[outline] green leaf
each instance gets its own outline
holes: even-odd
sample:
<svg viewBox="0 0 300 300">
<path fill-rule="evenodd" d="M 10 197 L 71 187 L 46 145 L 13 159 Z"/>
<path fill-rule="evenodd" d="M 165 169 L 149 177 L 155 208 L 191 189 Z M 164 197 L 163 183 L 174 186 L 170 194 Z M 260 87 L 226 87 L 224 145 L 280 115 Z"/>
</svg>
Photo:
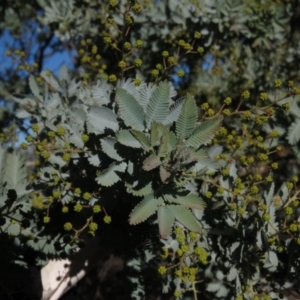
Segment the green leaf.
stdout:
<svg viewBox="0 0 300 300">
<path fill-rule="evenodd" d="M 115 148 L 116 140 L 116 139 L 111 137 L 107 137 L 100 140 L 101 142 L 102 149 L 105 154 L 109 156 L 109 157 L 118 161 L 122 161 L 123 159 L 117 152 Z"/>
<path fill-rule="evenodd" d="M 119 124 L 117 119 L 117 115 L 111 110 L 105 107 L 91 106 L 87 114 L 87 120 L 92 127 L 96 130 L 95 134 L 103 133 L 106 127 L 107 128 L 111 129 L 116 132 L 119 128 Z"/>
<path fill-rule="evenodd" d="M 136 205 L 132 212 L 130 214 L 129 218 L 129 222 L 131 225 L 135 225 L 140 223 L 146 220 L 147 219 L 157 211 L 158 207 L 158 206 L 163 204 L 163 201 L 161 197 L 157 199 L 156 198 L 155 199 L 153 194 L 150 194 L 145 197 L 138 205 Z"/>
<path fill-rule="evenodd" d="M 141 132 L 133 129 L 129 131 L 134 135 L 134 136 L 140 143 L 142 146 L 144 150 L 149 151 L 150 146 L 151 146 L 149 138 L 142 132 Z"/>
<path fill-rule="evenodd" d="M 155 120 L 158 122 L 162 122 L 167 116 L 169 112 L 170 87 L 168 82 L 164 81 L 159 84 L 159 85 L 154 91 L 147 106 L 146 115 L 146 121 L 148 128 L 150 127 L 153 120 Z"/>
<path fill-rule="evenodd" d="M 194 232 L 198 232 L 201 231 L 201 227 L 199 222 L 197 220 L 193 214 L 189 209 L 184 207 L 180 205 L 168 205 L 168 206 L 172 211 L 176 219 L 184 226 L 188 229 Z"/>
<path fill-rule="evenodd" d="M 188 138 L 187 143 L 190 146 L 194 147 L 198 147 L 202 145 L 205 145 L 211 141 L 219 127 L 222 120 L 222 117 L 216 117 L 214 118 L 206 121 L 197 126 L 190 137 Z"/>
<path fill-rule="evenodd" d="M 162 238 L 167 238 L 170 234 L 172 229 L 173 223 L 174 225 L 175 217 L 173 211 L 167 206 L 166 206 L 163 205 L 158 207 L 158 219 L 159 231 Z"/>
<path fill-rule="evenodd" d="M 117 175 L 116 171 L 117 172 L 124 172 L 126 169 L 127 165 L 124 161 L 120 164 L 112 163 L 109 167 L 108 169 L 107 169 L 102 173 L 98 176 L 96 178 L 97 183 L 103 186 L 111 186 L 120 180 L 122 179 Z"/>
<path fill-rule="evenodd" d="M 189 208 L 200 209 L 204 209 L 206 206 L 205 202 L 199 197 L 197 195 L 193 194 L 191 194 L 184 196 L 180 196 L 174 197 L 171 195 L 166 195 L 164 196 L 165 200 L 166 200 L 173 203 L 181 204 L 186 207 Z"/>
<path fill-rule="evenodd" d="M 119 113 L 124 122 L 127 126 L 137 130 L 142 131 L 144 130 L 144 113 L 143 109 L 132 95 L 126 92 L 126 90 L 119 88 L 117 88 L 116 93 L 116 101 L 119 107 Z"/>
<path fill-rule="evenodd" d="M 197 112 L 197 108 L 196 103 L 193 97 L 189 95 L 188 95 L 182 107 L 181 113 L 176 123 L 176 133 L 177 137 L 186 138 L 190 136 L 190 135 L 193 131 L 196 125 L 198 115 Z"/>
<path fill-rule="evenodd" d="M 151 154 L 153 155 L 151 155 L 144 160 L 143 165 L 143 169 L 147 171 L 149 171 L 159 166 L 160 164 L 161 166 L 161 162 L 159 158 L 160 157 L 156 157 L 158 156 Z"/>
<path fill-rule="evenodd" d="M 141 148 L 142 146 L 140 142 L 135 138 L 129 130 L 119 130 L 116 135 L 117 141 L 123 145 L 133 148 Z"/>
</svg>

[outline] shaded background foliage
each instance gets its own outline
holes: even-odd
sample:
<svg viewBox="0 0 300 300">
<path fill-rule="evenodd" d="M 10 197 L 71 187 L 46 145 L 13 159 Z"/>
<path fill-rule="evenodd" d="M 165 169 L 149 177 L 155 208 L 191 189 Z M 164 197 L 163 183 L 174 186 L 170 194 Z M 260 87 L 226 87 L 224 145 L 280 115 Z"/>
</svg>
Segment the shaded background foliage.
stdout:
<svg viewBox="0 0 300 300">
<path fill-rule="evenodd" d="M 300 14 L 299 1 L 179 1 L 142 1 L 142 14 L 134 16 L 135 22 L 130 32 L 131 40 L 143 39 L 144 47 L 135 55 L 144 58 L 141 72 L 146 79 L 151 79 L 150 71 L 161 61 L 161 53 L 164 49 L 172 54 L 177 51 L 178 40 L 192 41 L 194 32 L 199 30 L 202 34 L 202 39 L 197 43 L 204 48 L 204 56 L 188 55 L 183 62 L 190 68 L 190 78 L 185 82 L 184 91 L 192 91 L 196 95 L 200 94 L 211 102 L 230 94 L 232 98 L 239 95 L 241 89 L 265 90 L 270 88 L 274 79 L 281 78 L 284 82 L 292 78 L 295 82 L 299 79 L 298 69 L 300 49 L 299 42 L 299 26 Z M 98 46 L 109 73 L 114 73 L 118 69 L 115 63 L 116 55 L 104 41 L 102 37 L 111 33 L 107 21 L 111 9 L 108 2 L 90 1 L 67 1 L 63 2 L 39 0 L 27 2 L 25 6 L 21 1 L 2 1 L 1 6 L 1 34 L 3 43 L 1 56 L 4 61 L 4 47 L 16 48 L 25 52 L 25 61 L 39 63 L 37 72 L 45 69 L 44 62 L 50 56 L 62 51 L 74 55 L 81 48 L 80 41 L 87 38 L 92 38 L 92 44 Z M 17 65 L 6 63 L 1 73 L 1 80 L 9 92 L 26 92 L 25 72 L 16 72 Z M 11 38 L 3 37 L 7 29 Z M 15 44 L 5 45 L 12 38 Z M 121 25 L 123 21 L 118 17 L 116 22 Z M 76 68 L 81 64 L 77 57 Z"/>
<path fill-rule="evenodd" d="M 138 69 L 130 69 L 125 76 L 142 76 L 147 81 L 153 80 L 151 73 L 158 63 L 162 63 L 161 51 L 167 51 L 171 54 L 177 53 L 179 39 L 192 43 L 194 31 L 200 31 L 203 37 L 195 43 L 196 48 L 203 47 L 203 55 L 193 54 L 182 56 L 178 64 L 180 68 L 185 69 L 185 77 L 179 78 L 176 74 L 176 69 L 172 67 L 165 73 L 161 74 L 161 78 L 171 78 L 181 94 L 193 93 L 200 103 L 207 101 L 213 106 L 218 106 L 221 100 L 229 95 L 237 103 L 242 90 L 249 89 L 254 94 L 271 89 L 276 78 L 280 78 L 285 83 L 291 80 L 299 83 L 300 47 L 300 1 L 248 1 L 236 0 L 212 1 L 208 0 L 198 1 L 189 0 L 181 1 L 171 0 L 167 1 L 142 1 L 142 14 L 134 16 L 135 22 L 129 33 L 130 40 L 134 42 L 140 38 L 144 43 L 144 47 L 128 58 L 132 63 L 135 58 L 141 58 L 144 64 Z M 106 36 L 118 36 L 117 32 L 111 29 L 107 21 L 108 17 L 114 13 L 108 1 L 89 1 L 73 0 L 63 1 L 33 0 L 28 2 L 3 0 L 0 5 L 1 64 L 0 79 L 0 133 L 3 142 L 12 142 L 12 135 L 7 139 L 7 130 L 13 121 L 19 124 L 17 136 L 21 137 L 19 130 L 27 134 L 30 126 L 26 120 L 23 125 L 13 117 L 18 104 L 10 102 L 12 94 L 27 95 L 30 91 L 26 79 L 29 74 L 22 65 L 37 63 L 36 67 L 29 70 L 37 76 L 45 68 L 57 73 L 59 63 L 63 64 L 67 61 L 74 73 L 85 75 L 79 68 L 83 65 L 90 74 L 90 80 L 95 80 L 104 74 L 119 74 L 120 70 L 115 62 L 121 59 L 102 38 Z M 95 67 L 81 60 L 80 49 L 85 49 L 81 42 L 89 38 L 100 50 L 102 58 L 99 66 Z M 6 57 L 5 51 L 23 50 L 25 54 L 21 59 L 21 65 L 18 57 Z M 121 26 L 125 21 L 116 15 L 117 25 Z M 288 124 L 293 118 L 281 122 Z M 287 161 L 288 157 L 284 155 L 282 160 Z M 57 67 L 53 67 L 54 61 Z"/>
</svg>

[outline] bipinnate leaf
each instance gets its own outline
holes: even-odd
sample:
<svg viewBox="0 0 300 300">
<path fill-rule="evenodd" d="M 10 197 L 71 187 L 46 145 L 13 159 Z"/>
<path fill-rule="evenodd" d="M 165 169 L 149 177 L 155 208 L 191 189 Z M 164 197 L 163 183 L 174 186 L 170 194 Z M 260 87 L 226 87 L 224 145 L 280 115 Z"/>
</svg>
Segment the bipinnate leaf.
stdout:
<svg viewBox="0 0 300 300">
<path fill-rule="evenodd" d="M 117 88 L 116 93 L 116 101 L 119 107 L 119 114 L 122 119 L 127 126 L 132 128 L 136 130 L 143 131 L 144 129 L 144 118 L 145 118 L 143 109 L 141 106 L 134 97 L 125 90 L 121 88 Z"/>
<path fill-rule="evenodd" d="M 160 157 L 156 157 L 158 156 L 151 154 L 153 155 L 151 155 L 144 160 L 143 165 L 143 169 L 147 171 L 149 171 L 159 166 L 160 164 L 161 166 L 161 162 L 159 158 Z"/>
<path fill-rule="evenodd" d="M 127 165 L 124 161 L 120 164 L 112 163 L 109 167 L 108 169 L 107 169 L 102 173 L 98 176 L 96 178 L 97 183 L 103 186 L 111 186 L 117 182 L 121 179 L 116 172 L 124 172 L 126 169 Z"/>
<path fill-rule="evenodd" d="M 159 138 L 161 138 L 165 133 L 165 132 L 169 130 L 168 126 L 164 125 L 161 123 L 157 123 L 157 126 L 159 134 Z"/>
<path fill-rule="evenodd" d="M 5 149 L 0 145 L 0 174 L 3 174 L 4 173 L 4 169 L 5 169 L 7 153 Z M 4 179 L 3 177 L 5 176 L 0 176 L 0 185 L 1 187 Z"/>
<path fill-rule="evenodd" d="M 169 112 L 170 90 L 169 82 L 165 81 L 160 83 L 158 87 L 154 90 L 147 106 L 146 113 L 146 123 L 148 127 L 150 127 L 153 120 L 155 120 L 158 122 L 163 122 L 167 116 Z"/>
<path fill-rule="evenodd" d="M 141 132 L 133 129 L 129 131 L 134 135 L 134 136 L 140 143 L 142 146 L 144 150 L 148 151 L 151 145 L 150 142 L 149 138 L 142 132 Z"/>
<path fill-rule="evenodd" d="M 89 163 L 93 166 L 99 167 L 100 166 L 101 162 L 98 155 L 96 153 L 95 155 L 89 154 L 88 159 Z"/>
<path fill-rule="evenodd" d="M 87 116 L 87 120 L 92 127 L 94 128 L 96 132 L 95 131 L 96 134 L 103 133 L 106 127 L 116 132 L 119 128 L 119 124 L 117 119 L 117 115 L 111 110 L 105 107 L 91 106 L 88 111 Z"/>
<path fill-rule="evenodd" d="M 29 80 L 29 85 L 30 89 L 35 97 L 41 101 L 43 101 L 43 97 L 41 93 L 40 94 L 40 90 L 36 81 L 33 75 L 30 75 Z"/>
<path fill-rule="evenodd" d="M 236 268 L 234 264 L 230 269 L 226 277 L 226 278 L 228 281 L 232 281 L 237 277 L 238 273 L 239 273 L 237 268 Z"/>
<path fill-rule="evenodd" d="M 175 133 L 171 131 L 170 133 L 169 131 L 169 137 L 168 135 L 169 141 L 169 153 L 175 149 L 177 144 L 177 139 Z"/>
<path fill-rule="evenodd" d="M 139 98 L 139 94 L 137 89 L 132 79 L 133 78 L 123 78 L 117 83 L 117 87 L 122 89 L 126 91 L 127 93 L 131 95 L 137 100 Z"/>
<path fill-rule="evenodd" d="M 172 229 L 173 223 L 174 225 L 175 217 L 173 212 L 168 206 L 164 205 L 163 205 L 158 207 L 158 221 L 160 236 L 163 238 L 167 238 L 170 234 Z"/>
<path fill-rule="evenodd" d="M 171 124 L 176 121 L 177 121 L 181 112 L 183 104 L 184 104 L 186 98 L 184 97 L 183 97 L 179 99 L 170 107 L 170 111 L 168 115 L 162 122 L 162 124 L 167 125 Z"/>
<path fill-rule="evenodd" d="M 58 82 L 54 76 L 50 73 L 50 75 L 48 71 L 44 70 L 45 71 L 42 71 L 40 75 L 49 86 L 56 91 L 59 91 L 60 87 L 59 83 Z"/>
<path fill-rule="evenodd" d="M 196 125 L 197 119 L 198 116 L 196 103 L 194 99 L 191 95 L 188 95 L 182 107 L 182 109 L 178 119 L 176 123 L 176 133 L 177 137 L 188 138 L 193 131 Z"/>
<path fill-rule="evenodd" d="M 118 142 L 126 146 L 133 148 L 142 148 L 142 147 L 141 143 L 137 140 L 129 130 L 121 130 L 117 132 L 116 137 Z"/>
<path fill-rule="evenodd" d="M 140 96 L 138 100 L 139 104 L 142 106 L 144 111 L 146 112 L 147 106 L 148 104 L 150 99 L 153 92 L 156 88 L 155 84 L 153 87 L 150 83 L 148 84 L 144 84 L 143 88 L 140 91 Z"/>
<path fill-rule="evenodd" d="M 60 68 L 59 77 L 59 81 L 64 81 L 69 82 L 70 80 L 70 75 L 68 71 L 68 69 L 66 65 L 64 65 Z"/>
<path fill-rule="evenodd" d="M 108 156 L 113 159 L 118 160 L 116 161 L 120 161 L 124 160 L 122 158 L 117 152 L 115 148 L 116 139 L 111 137 L 107 137 L 102 139 L 101 140 L 101 144 L 103 152 Z"/>
<path fill-rule="evenodd" d="M 207 153 L 204 149 L 200 149 L 195 152 L 193 152 L 192 157 L 195 161 L 206 159 L 208 158 L 208 154 Z"/>
<path fill-rule="evenodd" d="M 95 104 L 96 104 L 100 106 L 108 104 L 110 101 L 110 89 L 111 89 L 110 85 L 106 82 L 98 80 L 96 84 L 92 87 L 92 91 L 91 93 L 93 100 L 94 98 Z"/>
<path fill-rule="evenodd" d="M 194 194 L 189 194 L 185 196 L 179 196 L 179 195 L 175 197 L 171 195 L 165 195 L 164 198 L 169 202 L 180 204 L 188 208 L 200 209 L 204 209 L 206 206 L 205 202 L 201 198 Z"/>
<path fill-rule="evenodd" d="M 268 194 L 265 190 L 264 195 L 264 197 L 266 201 L 267 206 L 270 206 L 273 200 L 275 189 L 275 185 L 273 181 L 271 185 Z"/>
<path fill-rule="evenodd" d="M 198 232 L 201 231 L 201 227 L 199 222 L 198 222 L 196 218 L 191 211 L 187 208 L 181 205 L 168 205 L 168 206 L 172 211 L 176 219 L 184 226 L 188 229 L 194 232 Z"/>
<path fill-rule="evenodd" d="M 138 190 L 136 190 L 132 189 L 131 192 L 134 196 L 145 196 L 151 194 L 149 193 L 153 193 L 152 184 L 150 181 L 147 185 Z"/>
<path fill-rule="evenodd" d="M 70 143 L 74 144 L 77 148 L 82 149 L 84 147 L 84 143 L 81 137 L 82 135 L 82 133 L 80 131 L 78 126 L 77 125 L 73 125 L 73 127 L 70 126 L 68 129 L 70 133 L 69 140 Z"/>
<path fill-rule="evenodd" d="M 151 132 L 150 136 L 151 142 L 151 146 L 155 146 L 156 145 L 158 141 L 160 136 L 158 128 L 158 125 L 156 121 L 154 120 L 153 119 L 151 126 Z"/>
<path fill-rule="evenodd" d="M 277 254 L 273 251 L 269 251 L 269 260 L 272 265 L 272 266 L 277 267 L 279 262 Z"/>
<path fill-rule="evenodd" d="M 27 174 L 25 164 L 25 158 L 19 154 L 18 154 L 14 152 L 12 153 L 8 153 L 6 157 L 6 163 L 4 172 L 4 176 L 1 174 L 4 178 L 3 181 L 7 182 L 7 187 L 9 188 L 16 189 L 16 191 L 20 185 L 21 187 L 25 180 L 26 182 Z"/>
<path fill-rule="evenodd" d="M 287 137 L 289 144 L 294 145 L 299 141 L 300 137 L 300 122 L 299 120 L 292 123 L 288 130 L 288 135 Z"/>
<path fill-rule="evenodd" d="M 219 127 L 221 123 L 222 119 L 222 117 L 216 117 L 202 123 L 196 127 L 191 136 L 188 138 L 187 143 L 190 146 L 194 147 L 198 147 L 201 145 L 205 145 L 211 141 Z"/>
<path fill-rule="evenodd" d="M 171 174 L 162 166 L 160 166 L 160 177 L 162 182 L 165 183 L 167 181 Z"/>
<path fill-rule="evenodd" d="M 161 141 L 159 148 L 158 155 L 160 157 L 165 157 L 169 152 L 169 145 L 170 147 L 169 140 L 169 132 L 170 131 L 166 130 L 164 135 L 162 136 Z"/>
<path fill-rule="evenodd" d="M 215 172 L 219 167 L 218 163 L 213 161 L 208 157 L 207 158 L 199 159 L 197 162 L 191 169 L 194 172 L 205 172 L 203 173 L 208 172 Z"/>
<path fill-rule="evenodd" d="M 145 197 L 139 204 L 137 204 L 130 214 L 129 219 L 129 224 L 134 225 L 138 224 L 146 220 L 147 219 L 157 211 L 158 207 L 158 206 L 163 204 L 163 200 L 161 197 L 157 199 L 156 198 L 155 199 L 153 194 L 150 194 Z"/>
</svg>

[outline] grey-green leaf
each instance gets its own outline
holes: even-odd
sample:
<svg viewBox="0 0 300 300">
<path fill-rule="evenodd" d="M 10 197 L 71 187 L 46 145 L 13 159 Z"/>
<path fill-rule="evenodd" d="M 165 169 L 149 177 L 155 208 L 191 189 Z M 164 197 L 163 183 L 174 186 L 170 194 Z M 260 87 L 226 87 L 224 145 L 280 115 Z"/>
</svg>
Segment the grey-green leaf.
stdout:
<svg viewBox="0 0 300 300">
<path fill-rule="evenodd" d="M 219 167 L 219 166 L 217 162 L 213 162 L 208 156 L 207 158 L 199 159 L 198 160 L 196 164 L 192 167 L 192 171 L 195 172 L 205 171 L 206 172 L 215 172 Z"/>
<path fill-rule="evenodd" d="M 162 166 L 160 166 L 160 177 L 162 182 L 165 183 L 167 181 L 171 174 Z"/>
<path fill-rule="evenodd" d="M 197 119 L 198 116 L 196 103 L 194 99 L 191 95 L 188 95 L 182 107 L 182 109 L 179 117 L 176 123 L 176 133 L 177 137 L 186 138 L 190 136 L 190 135 L 193 131 L 196 125 Z"/>
<path fill-rule="evenodd" d="M 145 196 L 151 194 L 149 193 L 153 193 L 152 184 L 151 182 L 149 183 L 145 186 L 139 190 L 136 190 L 132 189 L 131 191 L 134 196 Z"/>
<path fill-rule="evenodd" d="M 175 133 L 171 131 L 170 133 L 169 131 L 169 152 L 175 149 L 177 144 L 177 139 Z"/>
<path fill-rule="evenodd" d="M 160 164 L 161 166 L 161 162 L 159 158 L 160 157 L 156 157 L 158 156 L 151 154 L 153 155 L 151 155 L 144 160 L 143 165 L 143 169 L 147 171 L 149 171 L 159 166 Z"/>
<path fill-rule="evenodd" d="M 141 148 L 142 146 L 140 142 L 135 138 L 129 130 L 119 130 L 121 131 L 117 132 L 116 137 L 118 142 L 126 146 L 134 148 Z"/>
<path fill-rule="evenodd" d="M 211 141 L 219 127 L 221 123 L 222 119 L 222 117 L 216 117 L 202 123 L 196 127 L 191 136 L 188 138 L 187 143 L 190 146 L 194 147 L 198 147 L 201 145 L 205 145 Z"/>
<path fill-rule="evenodd" d="M 167 117 L 162 122 L 162 124 L 166 125 L 171 124 L 176 121 L 177 121 L 181 112 L 183 105 L 185 101 L 185 97 L 183 97 L 179 99 L 170 107 L 170 111 Z"/>
<path fill-rule="evenodd" d="M 18 154 L 14 152 L 12 153 L 8 153 L 6 157 L 6 163 L 4 176 L 2 175 L 4 177 L 4 181 L 7 183 L 7 187 L 10 188 L 17 189 L 19 185 L 22 185 L 26 180 L 27 176 L 25 164 L 25 158 L 19 154 Z"/>
<path fill-rule="evenodd" d="M 162 137 L 161 142 L 159 147 L 158 156 L 161 157 L 165 157 L 169 152 L 169 145 L 170 147 L 169 140 L 169 131 L 165 131 L 164 135 Z"/>
<path fill-rule="evenodd" d="M 176 219 L 184 226 L 188 229 L 194 232 L 199 232 L 201 231 L 201 227 L 200 224 L 195 217 L 191 211 L 187 208 L 183 206 L 179 205 L 168 205 L 168 206 L 172 211 L 173 212 Z"/>
<path fill-rule="evenodd" d="M 144 111 L 146 111 L 147 107 L 148 104 L 152 94 L 156 87 L 157 86 L 152 86 L 149 82 L 148 86 L 146 83 L 144 86 L 140 91 L 140 98 L 138 100 L 140 105 L 143 107 Z"/>
<path fill-rule="evenodd" d="M 170 234 L 172 229 L 173 223 L 174 225 L 175 217 L 173 211 L 167 206 L 159 206 L 158 209 L 158 219 L 159 231 L 162 238 L 167 238 Z"/>
<path fill-rule="evenodd" d="M 144 118 L 145 118 L 143 109 L 142 107 L 132 95 L 126 92 L 127 91 L 121 88 L 117 88 L 116 93 L 116 101 L 119 107 L 119 113 L 124 122 L 127 126 L 137 130 L 142 131 L 144 130 Z"/>
<path fill-rule="evenodd" d="M 155 199 L 153 194 L 151 194 L 147 196 L 137 205 L 136 205 L 132 212 L 130 214 L 129 218 L 129 222 L 131 225 L 135 225 L 140 223 L 146 220 L 147 219 L 157 211 L 159 205 L 162 205 L 163 201 L 162 198 Z"/>
<path fill-rule="evenodd" d="M 30 75 L 29 80 L 29 86 L 34 96 L 41 101 L 43 101 L 43 98 L 40 92 L 40 90 L 36 81 L 33 75 Z"/>
<path fill-rule="evenodd" d="M 150 142 L 149 138 L 142 132 L 141 132 L 133 129 L 129 131 L 131 131 L 131 132 L 134 136 L 140 143 L 142 146 L 144 150 L 148 151 L 151 145 Z"/>
<path fill-rule="evenodd" d="M 160 136 L 158 128 L 158 123 L 154 120 L 153 119 L 151 126 L 151 146 L 155 146 L 158 141 Z"/>
<path fill-rule="evenodd" d="M 114 163 L 110 165 L 108 169 L 107 169 L 102 173 L 98 176 L 96 178 L 97 183 L 103 186 L 111 186 L 120 180 L 120 178 L 116 172 L 123 172 L 126 170 L 127 164 L 124 162 L 120 163 L 122 164 L 118 164 Z"/>
<path fill-rule="evenodd" d="M 300 137 L 300 120 L 299 120 L 292 123 L 288 130 L 288 134 L 287 138 L 289 143 L 292 145 L 294 145 L 299 141 Z"/>
<path fill-rule="evenodd" d="M 170 90 L 169 82 L 165 81 L 159 84 L 159 85 L 154 91 L 147 106 L 146 113 L 146 122 L 148 127 L 150 127 L 152 122 L 152 120 L 157 120 L 155 121 L 160 122 L 164 121 L 167 116 L 169 112 Z"/>
<path fill-rule="evenodd" d="M 119 128 L 119 124 L 117 119 L 117 115 L 111 110 L 105 107 L 91 106 L 93 107 L 90 107 L 88 112 L 87 115 L 87 120 L 89 123 L 96 131 L 95 133 L 103 133 L 105 128 L 108 128 L 114 130 L 112 131 L 117 131 Z"/>
<path fill-rule="evenodd" d="M 175 197 L 171 195 L 166 195 L 164 196 L 165 200 L 169 201 L 170 202 L 180 204 L 188 208 L 200 209 L 204 209 L 206 206 L 205 202 L 201 198 L 194 194 L 189 194 L 185 196 L 179 196 Z"/>
<path fill-rule="evenodd" d="M 0 174 L 3 174 L 4 172 L 5 167 L 6 163 L 7 153 L 5 149 L 0 145 Z M 0 185 L 1 187 L 4 179 L 4 176 L 1 176 L 0 179 Z"/>
<path fill-rule="evenodd" d="M 117 153 L 116 148 L 115 150 L 116 139 L 111 137 L 109 137 L 101 139 L 101 144 L 103 152 L 111 158 L 117 160 L 117 161 L 121 161 L 123 160 L 121 156 Z"/>
</svg>

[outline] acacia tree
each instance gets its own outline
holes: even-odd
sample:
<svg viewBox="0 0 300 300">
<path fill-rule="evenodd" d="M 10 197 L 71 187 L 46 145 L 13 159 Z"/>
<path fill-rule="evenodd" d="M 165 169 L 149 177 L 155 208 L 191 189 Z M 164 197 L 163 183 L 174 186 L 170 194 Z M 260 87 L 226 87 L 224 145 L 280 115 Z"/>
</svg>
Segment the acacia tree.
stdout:
<svg viewBox="0 0 300 300">
<path fill-rule="evenodd" d="M 23 11 L 17 0 L 13 7 L 8 1 L 2 5 L 3 27 L 17 34 L 25 23 L 37 32 L 38 52 L 25 43 L 20 43 L 18 49 L 8 49 L 7 56 L 13 58 L 18 70 L 1 74 L 6 91 L 2 99 L 13 101 L 15 118 L 3 120 L 2 146 L 0 154 L 1 188 L 1 238 L 6 246 L 1 256 L 7 267 L 3 280 L 9 288 L 3 289 L 3 297 L 17 298 L 21 294 L 33 293 L 29 277 L 25 283 L 26 269 L 53 263 L 52 259 L 73 259 L 67 273 L 59 276 L 67 280 L 64 284 L 74 284 L 73 277 L 79 275 L 78 268 L 90 270 L 100 258 L 110 253 L 121 255 L 125 263 L 125 275 L 132 288 L 125 291 L 124 298 L 147 298 L 158 293 L 155 280 L 148 281 L 153 268 L 167 298 L 180 298 L 189 292 L 195 297 L 229 299 L 272 299 L 283 298 L 297 291 L 299 266 L 298 177 L 300 111 L 297 102 L 299 92 L 299 55 L 297 22 L 299 10 L 299 1 L 278 2 L 266 1 L 175 1 L 162 2 L 108 1 L 39 1 L 30 1 Z M 74 69 L 70 70 L 63 66 L 56 77 L 50 70 L 42 70 L 48 45 L 55 51 L 71 49 L 77 53 Z M 54 288 L 45 279 L 48 268 L 42 270 L 43 299 L 56 299 L 66 288 L 58 278 Z M 28 149 L 35 149 L 35 166 L 27 176 L 24 155 Z M 27 131 L 26 141 L 11 150 L 17 130 Z M 89 290 L 90 298 L 95 296 L 97 287 Z M 88 292 L 83 284 L 81 298 Z"/>
</svg>

